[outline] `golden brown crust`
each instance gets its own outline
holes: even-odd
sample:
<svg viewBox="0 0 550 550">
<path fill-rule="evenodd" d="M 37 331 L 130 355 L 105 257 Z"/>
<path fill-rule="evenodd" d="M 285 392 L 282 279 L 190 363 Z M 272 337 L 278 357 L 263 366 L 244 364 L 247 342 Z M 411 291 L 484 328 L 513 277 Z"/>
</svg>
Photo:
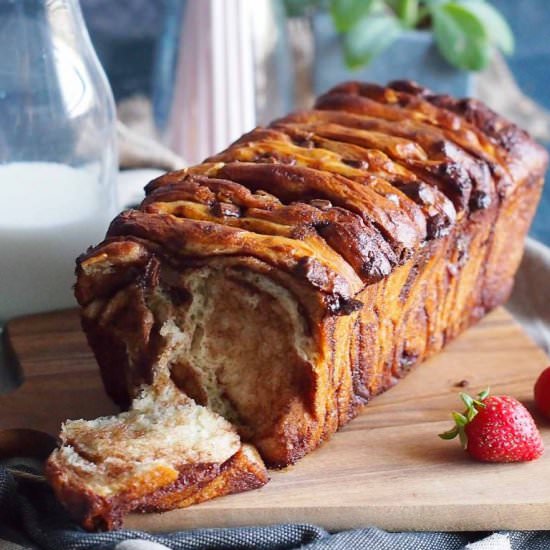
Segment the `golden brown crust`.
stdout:
<svg viewBox="0 0 550 550">
<path fill-rule="evenodd" d="M 161 320 L 153 305 L 156 291 L 169 295 L 173 316 L 182 326 L 193 292 L 185 278 L 194 272 L 224 274 L 242 282 L 253 273 L 257 289 L 247 294 L 251 305 L 272 282 L 278 295 L 293 302 L 307 330 L 302 360 L 287 366 L 289 372 L 301 371 L 300 381 L 281 393 L 280 414 L 267 430 L 264 417 L 241 427 L 270 466 L 282 466 L 296 461 L 348 421 L 369 398 L 386 389 L 411 368 L 507 298 L 522 250 L 522 242 L 537 204 L 548 155 L 521 130 L 474 100 L 458 100 L 435 94 L 410 82 L 395 82 L 386 87 L 351 82 L 336 87 L 318 100 L 314 110 L 286 116 L 266 128 L 257 128 L 199 166 L 164 175 L 146 186 L 147 197 L 139 209 L 123 213 L 113 221 L 106 241 L 79 258 L 76 292 L 83 309 L 83 324 L 100 364 L 107 390 L 118 403 L 127 405 L 134 389 L 149 378 L 157 352 Z M 238 415 L 247 416 L 244 396 L 230 400 Z M 249 319 L 244 304 L 235 311 L 235 318 Z M 298 342 L 285 351 L 289 358 L 297 354 Z M 235 338 L 218 336 L 229 348 Z"/>
<path fill-rule="evenodd" d="M 46 465 L 46 476 L 56 495 L 76 521 L 80 523 L 88 530 L 111 530 L 121 527 L 124 516 L 133 511 L 141 512 L 166 510 L 186 507 L 212 498 L 254 489 L 264 485 L 268 480 L 267 474 L 259 456 L 249 447 L 245 446 L 223 464 L 183 464 L 178 468 L 179 476 L 174 481 L 171 469 L 159 467 L 142 478 L 136 478 L 129 489 L 110 497 L 101 496 L 86 485 L 78 476 L 74 475 L 60 459 L 57 451 L 51 456 Z"/>
<path fill-rule="evenodd" d="M 162 511 L 178 508 L 183 508 L 221 496 L 243 492 L 261 487 L 268 482 L 269 478 L 261 459 L 256 450 L 249 445 L 245 445 L 242 449 L 220 467 L 217 475 L 205 477 L 200 483 L 195 482 L 190 484 L 181 477 L 174 485 L 167 489 L 163 489 L 149 496 L 145 502 L 136 509 L 141 512 Z"/>
</svg>

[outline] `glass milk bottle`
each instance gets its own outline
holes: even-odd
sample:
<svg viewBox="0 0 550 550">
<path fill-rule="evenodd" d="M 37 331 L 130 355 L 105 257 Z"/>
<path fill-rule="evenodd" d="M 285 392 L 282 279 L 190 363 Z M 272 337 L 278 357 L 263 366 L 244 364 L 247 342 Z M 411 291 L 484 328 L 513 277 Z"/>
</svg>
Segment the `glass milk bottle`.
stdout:
<svg viewBox="0 0 550 550">
<path fill-rule="evenodd" d="M 117 166 L 114 101 L 108 83 L 91 44 L 77 0 L 0 0 L 0 193 L 0 326 L 14 316 L 74 306 L 73 292 L 75 258 L 89 246 L 102 240 L 108 224 L 114 213 L 115 181 Z"/>
</svg>

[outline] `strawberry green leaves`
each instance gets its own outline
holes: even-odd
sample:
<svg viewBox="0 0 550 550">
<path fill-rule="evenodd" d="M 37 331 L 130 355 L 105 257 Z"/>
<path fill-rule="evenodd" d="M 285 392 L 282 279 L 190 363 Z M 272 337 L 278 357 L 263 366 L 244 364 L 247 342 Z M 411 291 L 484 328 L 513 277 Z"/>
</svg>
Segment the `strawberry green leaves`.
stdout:
<svg viewBox="0 0 550 550">
<path fill-rule="evenodd" d="M 483 402 L 489 395 L 489 388 L 479 393 L 476 400 L 466 393 L 459 393 L 460 397 L 467 409 L 463 413 L 453 412 L 451 413 L 454 421 L 455 421 L 455 426 L 449 430 L 439 435 L 440 438 L 446 440 L 451 440 L 458 436 L 461 444 L 464 449 L 467 449 L 468 441 L 465 429 L 468 424 L 473 420 L 478 413 L 480 409 L 485 408 L 485 404 Z"/>
</svg>

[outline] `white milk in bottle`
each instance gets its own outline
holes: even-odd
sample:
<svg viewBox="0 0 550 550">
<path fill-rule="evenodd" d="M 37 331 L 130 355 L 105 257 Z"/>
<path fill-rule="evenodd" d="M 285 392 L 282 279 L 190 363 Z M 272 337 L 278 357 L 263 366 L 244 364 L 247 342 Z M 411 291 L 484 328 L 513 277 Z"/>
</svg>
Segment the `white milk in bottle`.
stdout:
<svg viewBox="0 0 550 550">
<path fill-rule="evenodd" d="M 14 316 L 68 307 L 76 305 L 73 294 L 75 259 L 91 245 L 95 245 L 103 239 L 111 217 L 110 196 L 98 181 L 97 169 L 90 167 L 76 168 L 61 164 L 48 162 L 14 162 L 0 165 L 0 325 Z"/>
</svg>

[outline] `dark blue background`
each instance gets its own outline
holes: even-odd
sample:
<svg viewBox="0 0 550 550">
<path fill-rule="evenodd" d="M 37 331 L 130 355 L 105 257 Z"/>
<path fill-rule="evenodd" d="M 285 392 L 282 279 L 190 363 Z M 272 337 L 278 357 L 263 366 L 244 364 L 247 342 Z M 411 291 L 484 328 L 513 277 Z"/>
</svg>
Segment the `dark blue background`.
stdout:
<svg viewBox="0 0 550 550">
<path fill-rule="evenodd" d="M 513 29 L 516 39 L 516 48 L 514 53 L 508 61 L 511 68 L 522 90 L 550 111 L 550 0 L 494 0 L 494 4 L 503 12 Z M 547 176 L 542 199 L 531 232 L 532 236 L 550 245 L 550 177 Z M 545 144 L 549 150 L 550 144 Z"/>
</svg>

